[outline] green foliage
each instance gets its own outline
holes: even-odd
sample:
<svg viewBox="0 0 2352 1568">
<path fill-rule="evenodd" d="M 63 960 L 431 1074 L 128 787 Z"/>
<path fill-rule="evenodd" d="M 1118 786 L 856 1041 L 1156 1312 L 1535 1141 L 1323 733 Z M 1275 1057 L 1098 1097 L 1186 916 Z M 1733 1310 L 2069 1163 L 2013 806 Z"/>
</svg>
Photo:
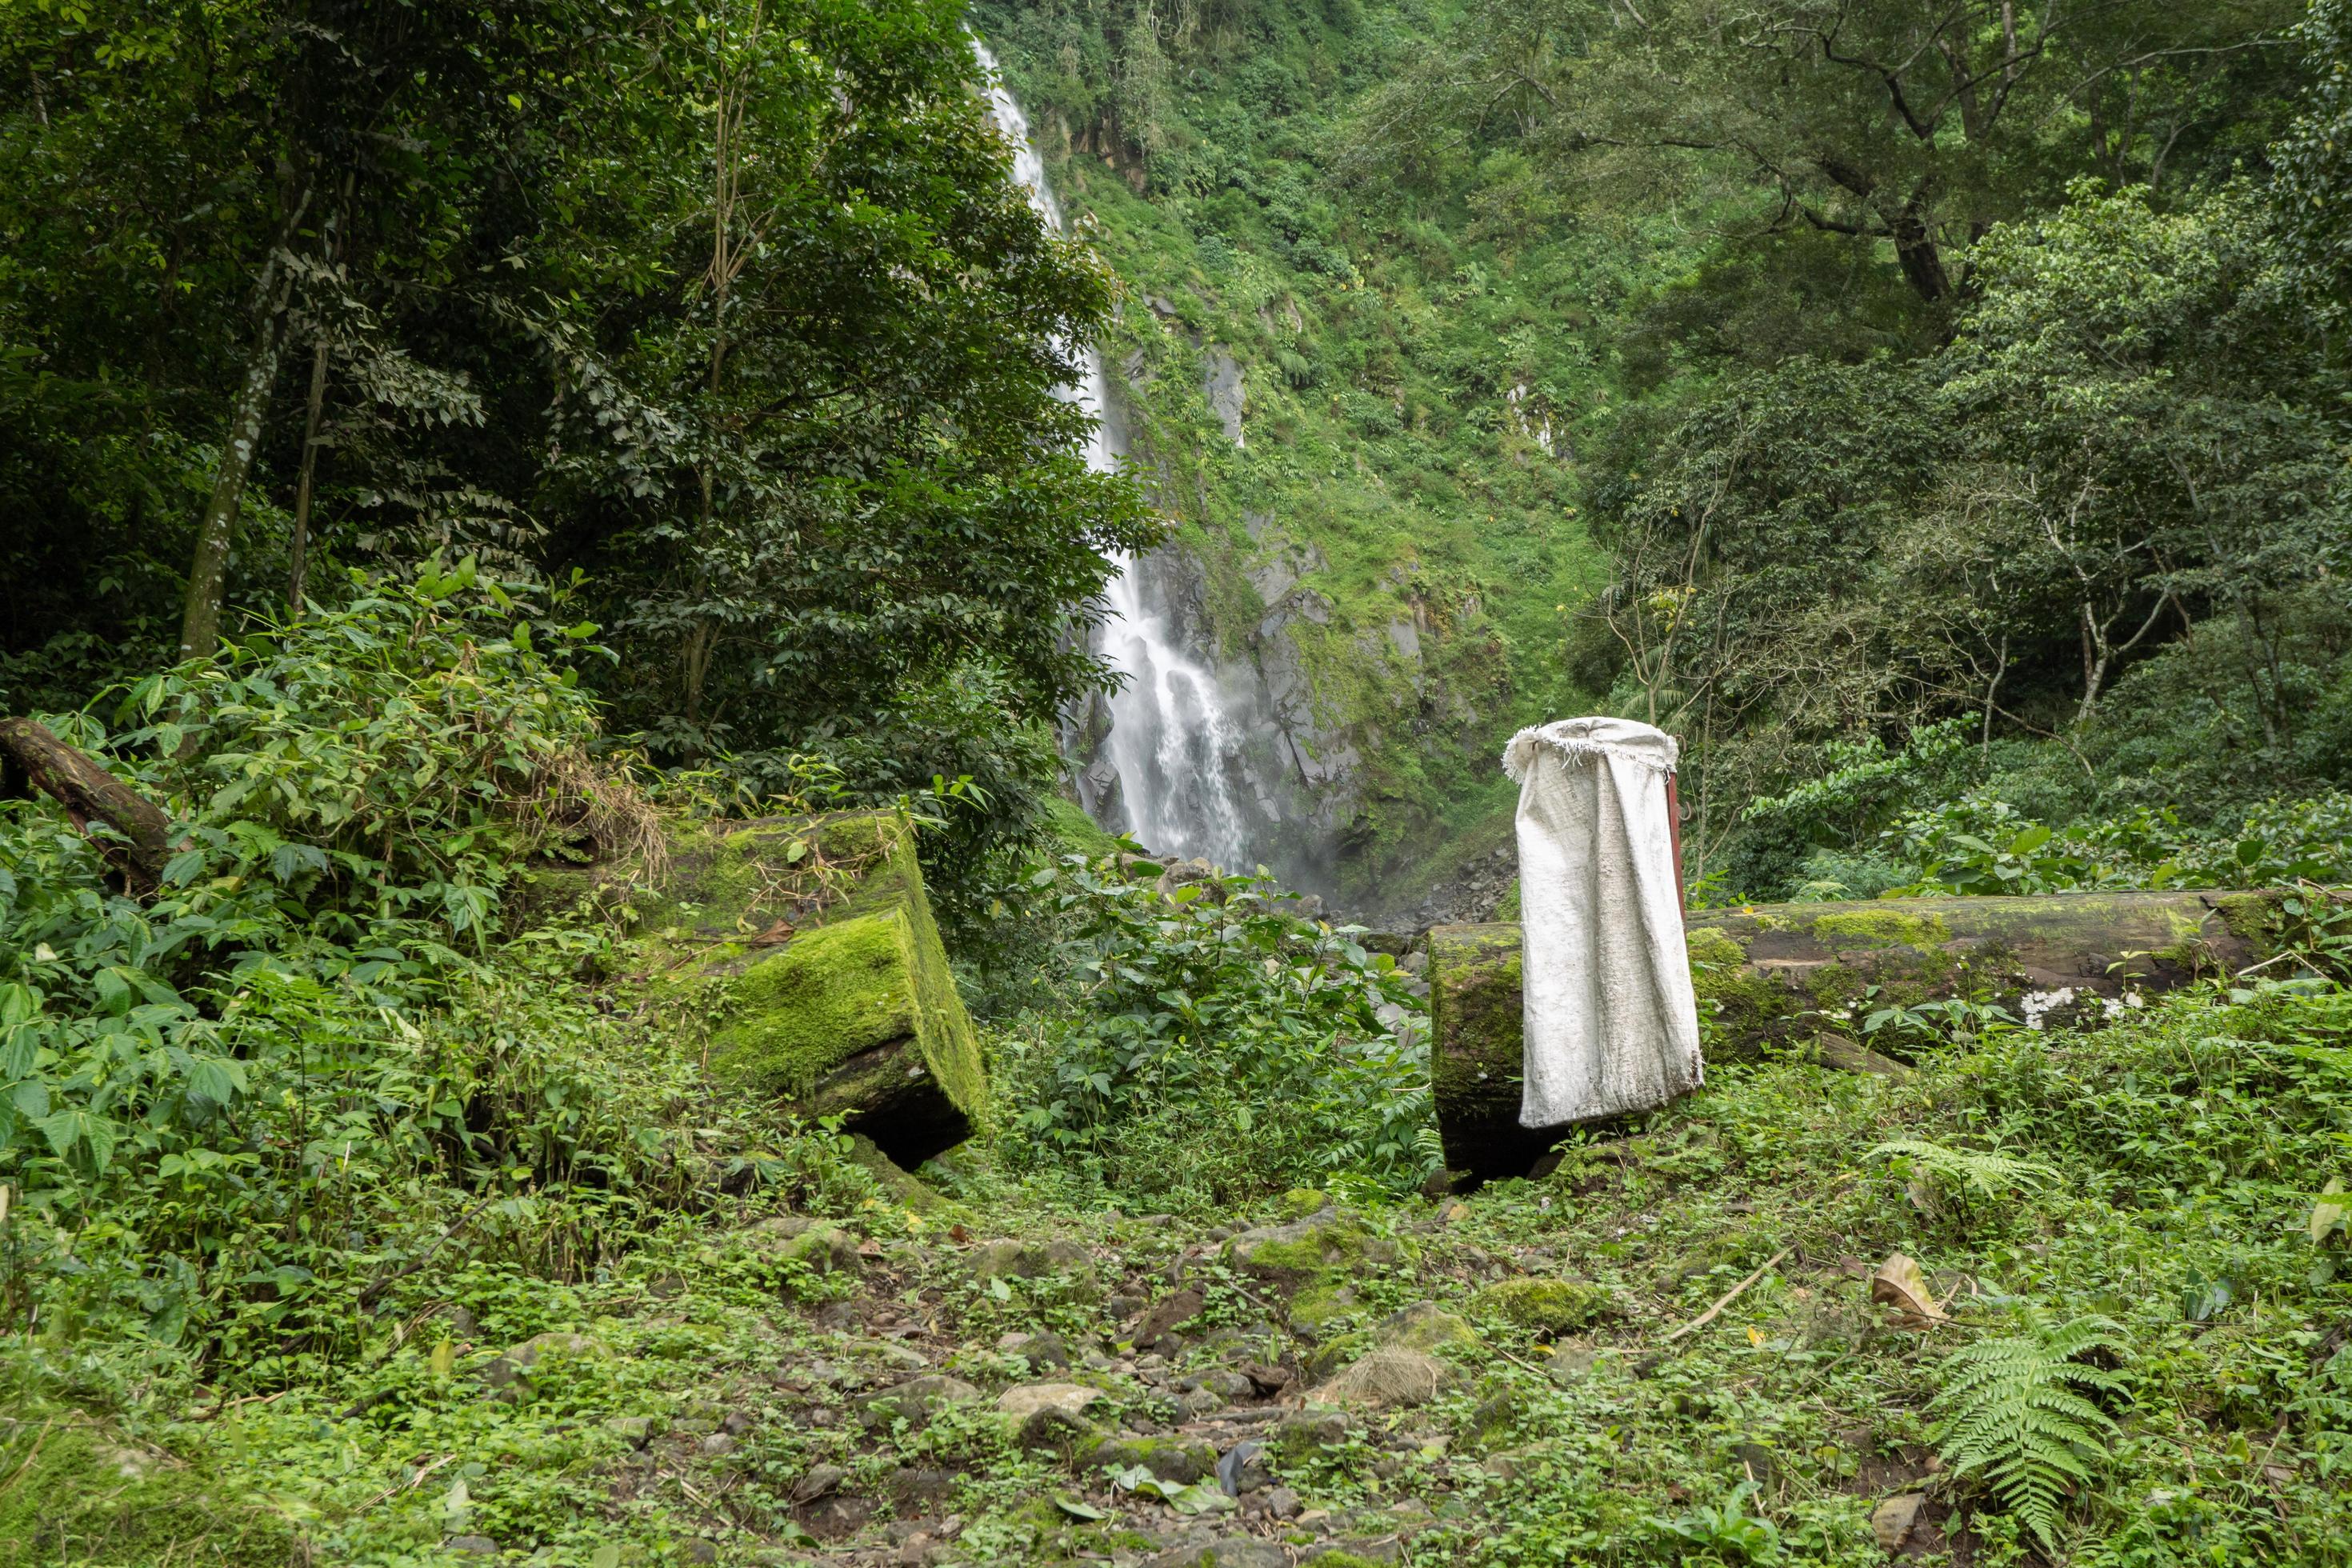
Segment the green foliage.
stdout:
<svg viewBox="0 0 2352 1568">
<path fill-rule="evenodd" d="M 37 5 L 0 20 L 0 58 L 26 89 L 0 110 L 10 155 L 1 171 L 0 568 L 0 704 L 64 706 L 168 658 L 177 603 L 210 594 L 189 563 L 200 514 L 230 543 L 224 628 L 289 600 L 290 556 L 307 548 L 309 596 L 340 597 L 338 563 L 410 565 L 436 547 L 561 583 L 593 570 L 584 598 L 621 656 L 583 673 L 660 764 L 729 767 L 773 794 L 800 753 L 826 755 L 874 805 L 945 774 L 982 786 L 927 851 L 959 900 L 1030 835 L 1054 773 L 1051 723 L 1106 677 L 1087 644 L 1112 555 L 1157 538 L 1131 481 L 1087 468 L 1085 413 L 1056 395 L 1111 309 L 1112 279 L 1086 247 L 1051 234 L 1017 188 L 986 108 L 961 8 L 919 0 L 676 0 L 621 12 L 597 0 L 543 0 L 495 11 L 272 0 L 251 5 Z"/>
<path fill-rule="evenodd" d="M 1356 931 L 1301 919 L 1265 877 L 1211 875 L 1160 891 L 1156 864 L 1133 876 L 1115 859 L 1090 864 L 1076 856 L 1034 876 L 1028 896 L 1050 903 L 1066 923 L 1062 952 L 1071 990 L 1067 1016 L 1037 1019 L 1004 1047 L 1024 1108 L 1012 1120 L 1034 1157 L 1082 1161 L 1117 1191 L 1230 1199 L 1319 1183 L 1336 1172 L 1400 1188 L 1418 1182 L 1430 1167 L 1422 1135 L 1428 1119 L 1425 1016 L 1387 955 L 1366 952 Z"/>
<path fill-rule="evenodd" d="M 2255 888 L 2352 879 L 2352 797 L 2337 793 L 2310 800 L 2273 800 L 2249 810 L 2234 828 L 2224 832 L 2187 827 L 2173 810 L 2140 810 L 2114 817 L 2079 821 L 2059 829 L 2029 821 L 2004 801 L 1975 791 L 1946 805 L 1906 815 L 1884 834 L 1883 847 L 1895 864 L 1910 868 L 1906 892 L 1916 894 L 2026 894 L 2126 888 L 2216 887 Z"/>
<path fill-rule="evenodd" d="M 1938 1450 L 1957 1479 L 1979 1479 L 2023 1522 L 2045 1551 L 2055 1551 L 2066 1500 L 2077 1489 L 2090 1486 L 2108 1456 L 2106 1443 L 2120 1428 L 2093 1397 L 2120 1394 L 2126 1384 L 2117 1373 L 2082 1359 L 2093 1355 L 2122 1356 L 2126 1348 L 2117 1323 L 2088 1313 L 2055 1326 L 2031 1321 L 2021 1333 L 1986 1338 L 1953 1352 L 1939 1367 L 1940 1385 L 1928 1408 L 1942 1417 L 1936 1433 Z"/>
<path fill-rule="evenodd" d="M 1925 1140 L 1908 1139 L 1882 1142 L 1869 1151 L 1867 1158 L 1891 1160 L 1898 1175 L 1916 1172 L 1958 1198 L 1995 1205 L 2021 1193 L 2032 1192 L 2057 1177 L 2058 1172 L 2048 1164 L 1987 1151 L 1952 1148 Z"/>
<path fill-rule="evenodd" d="M 1782 1544 L 1780 1529 L 1769 1520 L 1750 1511 L 1749 1503 L 1761 1488 L 1757 1479 L 1743 1480 L 1717 1503 L 1697 1507 L 1677 1517 L 1654 1521 L 1659 1532 L 1684 1544 L 1688 1551 L 1725 1563 L 1760 1563 L 1779 1559 Z"/>
<path fill-rule="evenodd" d="M 486 961 L 514 871 L 534 855 L 636 847 L 648 809 L 632 789 L 589 760 L 596 716 L 568 660 L 591 633 L 476 574 L 471 563 L 408 584 L 356 583 L 349 607 L 304 618 L 139 684 L 119 704 L 131 726 L 110 734 L 88 718 L 65 725 L 173 815 L 177 849 L 152 899 L 132 898 L 54 805 L 14 801 L 0 813 L 0 1175 L 19 1199 L 0 1301 L 68 1337 L 96 1326 L 225 1353 L 258 1378 L 349 1343 L 353 1303 L 434 1246 L 443 1191 L 469 1193 L 471 1243 L 544 1256 L 574 1253 L 596 1213 L 639 1182 L 667 1187 L 650 1110 L 685 1088 L 660 1059 L 625 1060 L 597 1045 L 613 1028 L 574 999 L 575 976 L 609 962 L 614 934 L 596 925 L 525 931 Z"/>
</svg>

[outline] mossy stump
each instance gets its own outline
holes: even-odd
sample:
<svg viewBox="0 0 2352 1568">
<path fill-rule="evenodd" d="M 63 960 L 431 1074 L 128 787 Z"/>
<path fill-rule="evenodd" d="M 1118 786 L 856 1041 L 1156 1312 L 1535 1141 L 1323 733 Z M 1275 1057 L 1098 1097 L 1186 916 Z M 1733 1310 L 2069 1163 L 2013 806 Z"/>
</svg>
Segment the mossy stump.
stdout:
<svg viewBox="0 0 2352 1568">
<path fill-rule="evenodd" d="M 656 885 L 625 889 L 658 955 L 648 984 L 677 988 L 682 1005 L 709 1009 L 709 1066 L 713 1077 L 809 1119 L 836 1115 L 895 1164 L 908 1170 L 971 1136 L 987 1104 L 987 1082 L 973 1028 L 956 990 L 916 858 L 911 826 L 896 812 L 846 812 L 813 816 L 698 824 L 673 834 Z"/>
<path fill-rule="evenodd" d="M 1866 1005 L 1908 1005 L 1959 995 L 1997 1003 L 2044 1023 L 2095 1024 L 2129 995 L 2171 989 L 2201 973 L 2237 969 L 2263 955 L 2273 895 L 2190 890 L 1934 899 L 1762 906 L 1692 912 L 1687 945 L 1702 1013 L 1712 1013 L 1708 1049 L 1719 1058 L 1753 1055 L 1763 1044 L 1811 1040 L 1827 1026 L 1851 1029 L 1841 1011 Z M 1428 935 L 1433 1033 L 1432 1068 L 1436 1110 L 1448 1168 L 1477 1180 L 1523 1174 L 1565 1130 L 1520 1127 L 1523 1042 L 1520 927 L 1516 922 L 1436 927 Z"/>
</svg>

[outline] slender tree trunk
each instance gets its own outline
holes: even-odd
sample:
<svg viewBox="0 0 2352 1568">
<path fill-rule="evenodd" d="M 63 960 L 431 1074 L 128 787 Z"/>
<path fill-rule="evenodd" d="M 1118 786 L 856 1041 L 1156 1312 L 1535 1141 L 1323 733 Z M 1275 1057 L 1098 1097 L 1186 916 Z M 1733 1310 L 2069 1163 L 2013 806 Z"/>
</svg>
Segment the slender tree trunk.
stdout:
<svg viewBox="0 0 2352 1568">
<path fill-rule="evenodd" d="M 292 281 L 278 262 L 278 246 L 291 236 L 308 203 L 308 193 L 294 202 L 263 267 L 255 295 L 256 332 L 246 374 L 233 405 L 214 485 L 200 522 L 184 603 L 179 657 L 183 659 L 208 658 L 216 650 L 227 567 L 243 493 L 257 447 L 281 354 L 284 320 Z"/>
<path fill-rule="evenodd" d="M 1990 733 L 1996 708 L 1997 692 L 2005 677 L 2009 659 L 2009 638 L 2005 632 L 2001 638 L 1993 671 L 1987 683 L 1980 738 L 1980 756 L 1989 763 Z"/>
<path fill-rule="evenodd" d="M 322 337 L 315 345 L 307 405 L 302 454 L 289 543 L 289 609 L 291 616 L 299 618 L 304 606 L 309 522 L 313 495 L 320 426 L 329 364 L 329 346 Z"/>
</svg>

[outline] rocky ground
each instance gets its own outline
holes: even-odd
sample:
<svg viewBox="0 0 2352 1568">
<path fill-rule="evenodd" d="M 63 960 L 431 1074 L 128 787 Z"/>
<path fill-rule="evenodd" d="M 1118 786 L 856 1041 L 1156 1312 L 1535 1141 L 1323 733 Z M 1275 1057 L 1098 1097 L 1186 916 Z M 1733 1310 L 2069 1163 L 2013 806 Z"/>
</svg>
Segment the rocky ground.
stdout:
<svg viewBox="0 0 2352 1568">
<path fill-rule="evenodd" d="M 394 1350 L 332 1398 L 305 1393 L 240 1415 L 251 1479 L 272 1497 L 299 1487 L 354 1562 L 1044 1563 L 1268 1568 L 1304 1563 L 1560 1561 L 1578 1548 L 1756 1527 L 1815 1537 L 1811 1560 L 1864 1563 L 1944 1550 L 1945 1505 L 1922 1487 L 1934 1468 L 1905 1371 L 1922 1342 L 1871 1305 L 1867 1238 L 1829 1233 L 1788 1205 L 1714 1190 L 1703 1178 L 1731 1154 L 1721 1131 L 1701 1121 L 1569 1159 L 1548 1180 L 1365 1207 L 1301 1191 L 1224 1225 L 1012 1198 L 993 1173 L 934 1163 L 945 1200 L 908 1186 L 832 1220 L 774 1213 L 723 1231 L 687 1226 L 583 1287 L 542 1287 L 470 1311 L 421 1302 Z M 1792 1066 L 1812 1092 L 1864 1114 L 1879 1086 Z M 344 1483 L 320 1486 L 321 1449 L 344 1450 Z M 1720 1316 L 1677 1332 L 1744 1280 Z"/>
<path fill-rule="evenodd" d="M 2268 1010 L 2176 996 L 2092 1036 L 2016 1034 L 1878 1075 L 1786 1059 L 1711 1068 L 1708 1087 L 1636 1130 L 1571 1145 L 1542 1177 L 1398 1199 L 1336 1173 L 1328 1190 L 1270 1194 L 1227 1213 L 1131 1213 L 1068 1163 L 1010 1170 L 979 1142 L 878 1185 L 851 1153 L 635 1237 L 571 1285 L 470 1263 L 399 1282 L 362 1359 L 268 1395 L 199 1392 L 177 1418 L 109 1428 L 71 1406 L 10 1411 L 0 1436 L 90 1502 L 73 1527 L 107 1550 L 0 1561 L 148 1563 L 125 1540 L 203 1541 L 211 1562 L 417 1568 L 492 1562 L 589 1568 L 646 1564 L 1108 1564 L 1115 1568 L 1579 1564 L 2180 1563 L 2184 1555 L 2099 1555 L 2110 1541 L 2204 1542 L 2196 1562 L 2352 1562 L 2352 1521 L 2330 1460 L 2338 1286 L 2300 1192 L 2192 1170 L 2221 1150 L 2305 1162 L 2340 1102 L 2276 1087 L 2235 1111 L 2231 1071 L 2332 1072 L 2341 1005 L 2283 995 Z M 2114 1430 L 2079 1453 L 2090 1483 L 2059 1488 L 2052 1551 L 1986 1483 L 1938 1462 L 1939 1405 L 1963 1352 L 2085 1312 L 2110 1325 Z M 2211 1108 L 2187 1143 L 2164 1064 L 2231 1027 L 2205 1061 Z M 2210 1183 L 2197 1204 L 2165 1197 L 2188 1179 Z"/>
</svg>

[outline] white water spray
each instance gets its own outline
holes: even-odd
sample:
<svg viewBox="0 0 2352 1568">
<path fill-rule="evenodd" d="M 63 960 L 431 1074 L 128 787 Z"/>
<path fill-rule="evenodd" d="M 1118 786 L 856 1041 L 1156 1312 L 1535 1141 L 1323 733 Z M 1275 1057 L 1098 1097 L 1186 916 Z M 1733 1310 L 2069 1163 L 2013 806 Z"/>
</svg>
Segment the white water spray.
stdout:
<svg viewBox="0 0 2352 1568">
<path fill-rule="evenodd" d="M 1234 791 L 1244 754 L 1243 738 L 1212 672 L 1179 647 L 1168 618 L 1146 601 L 1141 562 L 1122 555 L 1107 594 L 1111 616 L 1100 629 L 1101 652 L 1127 679 L 1108 704 L 1111 721 L 1105 750 L 1118 778 L 1125 821 L 1105 825 L 1123 828 L 1154 851 L 1204 858 L 1231 868 L 1247 868 L 1247 833 Z M 1066 227 L 1022 110 L 1004 86 L 994 56 L 975 40 L 974 48 L 988 84 L 992 119 L 1014 147 L 1014 174 L 1034 206 L 1058 234 Z M 1115 470 L 1124 453 L 1105 415 L 1108 389 L 1100 353 L 1090 348 L 1085 352 L 1080 381 L 1064 393 L 1095 417 L 1086 459 L 1097 471 Z"/>
</svg>

